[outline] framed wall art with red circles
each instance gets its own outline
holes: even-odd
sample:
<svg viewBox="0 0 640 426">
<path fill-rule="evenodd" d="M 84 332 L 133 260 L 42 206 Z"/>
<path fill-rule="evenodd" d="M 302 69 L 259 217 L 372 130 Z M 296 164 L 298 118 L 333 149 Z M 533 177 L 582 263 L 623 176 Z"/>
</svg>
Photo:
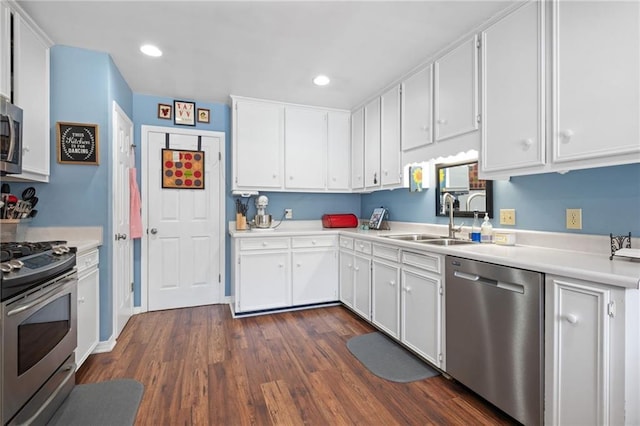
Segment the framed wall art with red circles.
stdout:
<svg viewBox="0 0 640 426">
<path fill-rule="evenodd" d="M 162 188 L 183 189 L 205 189 L 205 170 L 204 151 L 162 149 Z"/>
</svg>

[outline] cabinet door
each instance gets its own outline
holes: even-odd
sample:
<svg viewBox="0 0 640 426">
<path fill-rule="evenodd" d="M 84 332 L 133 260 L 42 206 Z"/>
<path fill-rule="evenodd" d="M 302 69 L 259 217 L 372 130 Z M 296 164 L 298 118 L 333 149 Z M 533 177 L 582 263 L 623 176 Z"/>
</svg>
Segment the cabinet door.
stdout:
<svg viewBox="0 0 640 426">
<path fill-rule="evenodd" d="M 283 188 L 283 143 L 284 121 L 284 106 L 277 104 L 240 100 L 235 103 L 234 162 L 234 188 L 266 189 Z"/>
<path fill-rule="evenodd" d="M 430 65 L 409 78 L 402 83 L 402 94 L 401 141 L 402 151 L 406 151 L 433 143 L 432 134 L 432 95 L 433 91 L 432 74 L 432 65 Z"/>
<path fill-rule="evenodd" d="M 441 280 L 438 276 L 427 273 L 421 270 L 403 266 L 402 274 L 401 309 L 401 341 L 435 365 L 441 368 L 442 338 L 441 311 L 442 303 L 441 292 Z"/>
<path fill-rule="evenodd" d="M 546 377 L 547 416 L 545 423 L 556 425 L 597 425 L 610 424 L 609 411 L 610 398 L 609 363 L 610 316 L 606 314 L 611 295 L 609 289 L 575 281 L 547 276 L 546 288 L 547 334 L 545 363 L 547 372 L 552 371 L 552 375 Z"/>
<path fill-rule="evenodd" d="M 366 258 L 361 256 L 355 255 L 354 270 L 354 285 L 355 289 L 354 296 L 354 310 L 364 318 L 370 321 L 371 317 L 371 262 L 370 258 Z"/>
<path fill-rule="evenodd" d="M 352 114 L 352 120 L 351 161 L 351 188 L 354 190 L 364 189 L 364 109 L 360 109 Z"/>
<path fill-rule="evenodd" d="M 351 149 L 350 140 L 350 114 L 345 112 L 336 112 L 332 111 L 328 113 L 328 135 L 327 174 L 327 188 L 330 190 L 348 190 L 351 168 L 351 160 L 350 153 Z"/>
<path fill-rule="evenodd" d="M 365 171 L 365 189 L 374 189 L 380 187 L 380 139 L 381 135 L 380 130 L 380 98 L 377 98 L 365 106 L 365 163 L 364 167 Z"/>
<path fill-rule="evenodd" d="M 253 253 L 244 253 L 239 256 L 239 261 L 236 288 L 236 305 L 239 312 L 243 312 L 266 309 L 286 307 L 291 305 L 290 264 L 289 252 L 255 252 Z"/>
<path fill-rule="evenodd" d="M 99 341 L 99 271 L 97 265 L 79 276 L 78 283 L 77 304 L 78 302 L 77 317 L 77 344 L 76 355 L 78 367 L 82 364 L 95 348 Z"/>
<path fill-rule="evenodd" d="M 339 297 L 338 292 L 339 287 L 338 276 L 337 250 L 331 248 L 330 250 L 298 251 L 292 253 L 292 293 L 293 305 L 300 305 L 316 303 L 336 301 Z"/>
<path fill-rule="evenodd" d="M 545 138 L 544 103 L 545 97 L 543 48 L 544 36 L 543 32 L 544 2 L 529 2 L 482 32 L 482 64 L 483 122 L 481 139 L 482 149 L 481 167 L 484 172 L 490 172 L 542 165 L 545 163 Z"/>
<path fill-rule="evenodd" d="M 11 18 L 9 9 L 5 1 L 0 1 L 0 95 L 10 99 L 11 93 L 11 70 L 10 66 L 11 50 L 10 20 Z"/>
<path fill-rule="evenodd" d="M 324 189 L 326 177 L 327 131 L 327 111 L 290 107 L 286 106 L 285 111 L 285 170 L 286 176 L 285 185 L 286 189 Z"/>
<path fill-rule="evenodd" d="M 342 251 L 340 251 L 339 259 L 340 267 L 340 273 L 339 277 L 340 281 L 340 301 L 349 307 L 353 308 L 354 304 L 354 282 L 355 266 L 354 261 L 355 261 L 353 253 Z"/>
<path fill-rule="evenodd" d="M 49 46 L 40 36 L 17 12 L 14 16 L 14 103 L 23 109 L 23 141 L 22 174 L 15 177 L 44 182 L 48 182 L 49 178 L 50 159 L 49 98 Z"/>
<path fill-rule="evenodd" d="M 477 45 L 477 37 L 475 36 L 435 61 L 434 72 L 434 91 L 436 126 L 436 141 L 453 137 L 477 130 L 478 100 Z"/>
<path fill-rule="evenodd" d="M 557 162 L 604 157 L 613 155 L 636 154 L 632 157 L 625 157 L 626 162 L 639 161 L 640 143 L 640 51 L 637 44 L 640 37 L 640 3 L 636 1 L 579 2 L 563 1 L 554 1 L 552 5 L 554 38 L 553 53 L 554 118 L 553 123 L 553 160 Z"/>
<path fill-rule="evenodd" d="M 399 329 L 400 317 L 399 313 L 400 305 L 400 269 L 398 265 L 380 261 L 381 260 L 373 260 L 372 265 L 372 319 L 373 323 L 395 338 L 399 338 Z"/>
<path fill-rule="evenodd" d="M 400 135 L 400 87 L 398 85 L 381 96 L 381 183 L 383 187 L 388 187 L 399 186 L 402 182 Z"/>
</svg>

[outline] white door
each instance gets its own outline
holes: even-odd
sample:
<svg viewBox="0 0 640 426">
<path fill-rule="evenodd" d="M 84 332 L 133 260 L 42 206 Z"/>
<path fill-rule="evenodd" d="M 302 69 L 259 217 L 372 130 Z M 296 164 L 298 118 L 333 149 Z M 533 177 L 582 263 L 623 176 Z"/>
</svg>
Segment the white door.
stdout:
<svg viewBox="0 0 640 426">
<path fill-rule="evenodd" d="M 114 101 L 113 106 L 113 153 L 114 157 L 113 168 L 113 230 L 114 234 L 113 251 L 113 274 L 114 322 L 113 327 L 114 339 L 118 337 L 120 333 L 133 313 L 133 243 L 129 236 L 130 232 L 130 200 L 129 173 L 131 149 L 133 134 L 133 124 L 119 106 Z"/>
<path fill-rule="evenodd" d="M 352 136 L 351 143 L 351 186 L 353 190 L 364 189 L 364 109 L 361 108 L 353 113 L 351 125 Z"/>
<path fill-rule="evenodd" d="M 143 257 L 146 261 L 148 310 L 158 310 L 220 303 L 224 293 L 224 168 L 223 159 L 225 133 L 142 126 L 142 142 L 146 148 L 143 175 L 145 179 L 144 209 L 147 220 L 147 249 Z M 204 151 L 204 189 L 162 188 L 163 166 L 162 151 L 167 145 L 167 138 L 169 147 L 179 158 L 179 151 Z M 195 154 L 183 153 L 181 169 L 196 170 Z"/>
<path fill-rule="evenodd" d="M 355 267 L 354 263 L 355 259 L 353 253 L 344 251 L 340 251 L 340 257 L 339 261 L 340 267 L 339 277 L 340 281 L 340 301 L 349 307 L 353 307 L 354 303 L 354 273 Z"/>
<path fill-rule="evenodd" d="M 351 114 L 347 112 L 328 111 L 327 166 L 327 188 L 330 190 L 348 190 L 351 171 L 350 138 L 350 130 Z"/>
<path fill-rule="evenodd" d="M 294 251 L 292 254 L 292 305 L 299 305 L 315 303 L 330 302 L 338 299 L 338 270 L 337 251 L 332 249 L 324 250 Z"/>
<path fill-rule="evenodd" d="M 372 271 L 372 321 L 394 338 L 399 338 L 400 280 L 400 269 L 397 265 L 384 262 L 374 259 Z"/>
<path fill-rule="evenodd" d="M 364 140 L 365 160 L 364 171 L 365 169 L 365 189 L 374 189 L 380 187 L 380 98 L 376 98 L 365 106 L 364 118 L 365 128 Z"/>
</svg>

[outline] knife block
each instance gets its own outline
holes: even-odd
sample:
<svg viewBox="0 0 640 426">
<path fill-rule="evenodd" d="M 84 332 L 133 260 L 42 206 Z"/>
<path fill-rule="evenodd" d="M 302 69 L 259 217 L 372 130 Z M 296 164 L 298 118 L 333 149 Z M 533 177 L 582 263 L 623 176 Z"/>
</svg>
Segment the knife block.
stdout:
<svg viewBox="0 0 640 426">
<path fill-rule="evenodd" d="M 236 216 L 236 230 L 246 230 L 247 228 L 247 221 L 246 216 L 242 215 L 241 213 L 237 213 Z"/>
</svg>

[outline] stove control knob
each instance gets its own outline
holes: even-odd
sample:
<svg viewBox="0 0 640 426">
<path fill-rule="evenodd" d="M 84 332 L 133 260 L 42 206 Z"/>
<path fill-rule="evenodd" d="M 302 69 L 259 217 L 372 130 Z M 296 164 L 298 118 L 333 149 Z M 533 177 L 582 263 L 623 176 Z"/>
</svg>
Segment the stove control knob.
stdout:
<svg viewBox="0 0 640 426">
<path fill-rule="evenodd" d="M 13 270 L 12 266 L 8 263 L 0 263 L 0 269 L 1 271 L 6 273 L 11 272 L 12 268 Z"/>
<path fill-rule="evenodd" d="M 21 269 L 24 265 L 25 264 L 21 261 L 17 259 L 13 259 L 8 262 L 10 266 L 14 269 Z"/>
</svg>

